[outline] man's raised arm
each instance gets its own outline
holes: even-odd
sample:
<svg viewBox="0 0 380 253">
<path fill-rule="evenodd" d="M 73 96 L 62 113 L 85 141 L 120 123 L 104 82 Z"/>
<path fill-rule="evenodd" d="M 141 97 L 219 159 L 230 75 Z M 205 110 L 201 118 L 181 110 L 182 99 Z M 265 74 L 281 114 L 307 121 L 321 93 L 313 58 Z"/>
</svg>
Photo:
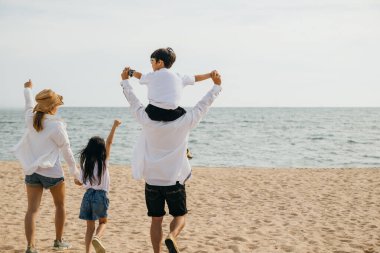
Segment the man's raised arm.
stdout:
<svg viewBox="0 0 380 253">
<path fill-rule="evenodd" d="M 211 105 L 219 94 L 221 90 L 221 78 L 220 74 L 216 71 L 211 72 L 211 77 L 214 83 L 214 85 L 210 91 L 196 104 L 196 106 L 186 113 L 186 116 L 191 129 L 195 127 L 205 115 L 210 107 Z"/>
<path fill-rule="evenodd" d="M 129 67 L 126 67 L 121 74 L 122 82 L 121 80 L 121 85 L 123 89 L 123 92 L 127 100 L 130 105 L 130 107 L 132 114 L 136 119 L 139 123 L 144 124 L 148 122 L 149 122 L 149 118 L 146 113 L 145 111 L 145 107 L 143 105 L 136 96 L 133 91 L 133 87 L 129 84 L 129 74 L 128 76 Z"/>
</svg>

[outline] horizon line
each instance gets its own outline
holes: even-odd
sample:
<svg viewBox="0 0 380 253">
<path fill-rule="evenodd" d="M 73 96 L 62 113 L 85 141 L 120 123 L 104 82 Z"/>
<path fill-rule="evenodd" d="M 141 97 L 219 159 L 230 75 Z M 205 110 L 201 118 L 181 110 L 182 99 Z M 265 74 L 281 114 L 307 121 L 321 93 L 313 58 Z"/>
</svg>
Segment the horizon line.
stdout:
<svg viewBox="0 0 380 253">
<path fill-rule="evenodd" d="M 213 106 L 209 108 L 215 108 L 380 108 L 380 104 L 379 106 L 351 106 L 353 105 L 347 106 L 332 106 L 329 105 L 325 106 Z M 64 106 L 60 108 L 128 108 L 131 106 Z M 0 109 L 24 109 L 22 108 L 24 107 L 20 106 L 14 107 L 16 106 L 4 107 L 0 106 Z M 191 108 L 194 106 L 182 106 L 185 108 Z"/>
</svg>

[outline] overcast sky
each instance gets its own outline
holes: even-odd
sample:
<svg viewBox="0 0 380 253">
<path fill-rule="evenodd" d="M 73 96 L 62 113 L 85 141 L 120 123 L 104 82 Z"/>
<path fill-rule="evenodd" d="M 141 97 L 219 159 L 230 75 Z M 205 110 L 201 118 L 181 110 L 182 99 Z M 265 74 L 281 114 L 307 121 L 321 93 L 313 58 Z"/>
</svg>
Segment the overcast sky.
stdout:
<svg viewBox="0 0 380 253">
<path fill-rule="evenodd" d="M 157 48 L 171 46 L 177 54 L 177 60 L 171 69 L 184 74 L 202 74 L 217 68 L 222 76 L 224 90 L 216 102 L 216 106 L 380 106 L 380 0 L 301 0 L 297 1 L 269 0 L 219 0 L 165 1 L 123 0 L 119 1 L 77 0 L 58 1 L 54 0 L 37 1 L 0 0 L 0 107 L 23 107 L 23 83 L 30 77 L 34 83 L 35 93 L 44 88 L 51 88 L 64 96 L 65 106 L 127 106 L 119 84 L 121 71 L 126 64 L 144 73 L 151 71 L 150 54 Z M 181 103 L 184 107 L 194 105 L 213 84 L 208 80 L 185 89 Z M 147 91 L 134 79 L 133 84 L 139 97 L 146 104 Z"/>
</svg>

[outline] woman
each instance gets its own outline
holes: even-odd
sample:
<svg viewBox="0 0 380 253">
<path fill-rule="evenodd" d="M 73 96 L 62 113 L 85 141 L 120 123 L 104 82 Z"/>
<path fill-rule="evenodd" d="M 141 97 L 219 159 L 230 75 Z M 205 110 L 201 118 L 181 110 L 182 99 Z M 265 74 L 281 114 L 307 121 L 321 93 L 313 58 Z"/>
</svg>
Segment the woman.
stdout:
<svg viewBox="0 0 380 253">
<path fill-rule="evenodd" d="M 39 252 L 35 248 L 35 223 L 43 192 L 43 188 L 49 189 L 52 195 L 56 209 L 55 214 L 55 222 L 56 236 L 53 247 L 60 250 L 67 249 L 71 247 L 69 243 L 62 241 L 65 219 L 65 190 L 64 173 L 60 163 L 59 153 L 61 152 L 69 167 L 70 174 L 79 180 L 79 171 L 76 167 L 75 159 L 71 150 L 65 123 L 56 117 L 56 113 L 59 106 L 63 104 L 62 97 L 49 89 L 45 89 L 38 93 L 35 98 L 37 103 L 35 107 L 32 95 L 32 82 L 30 80 L 24 84 L 26 132 L 14 149 L 15 156 L 18 158 L 24 170 L 28 204 L 28 208 L 25 217 L 25 232 L 28 245 L 25 253 L 35 253 Z"/>
</svg>

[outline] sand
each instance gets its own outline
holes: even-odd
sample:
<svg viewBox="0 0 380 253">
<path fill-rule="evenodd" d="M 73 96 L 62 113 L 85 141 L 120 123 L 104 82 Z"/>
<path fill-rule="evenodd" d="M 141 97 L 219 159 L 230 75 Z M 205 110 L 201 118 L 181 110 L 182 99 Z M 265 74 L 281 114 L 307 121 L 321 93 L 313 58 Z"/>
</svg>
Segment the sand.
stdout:
<svg viewBox="0 0 380 253">
<path fill-rule="evenodd" d="M 193 179 L 187 183 L 188 209 L 187 224 L 178 241 L 181 252 L 196 253 L 210 253 L 214 252 L 233 253 L 271 253 L 284 252 L 315 253 L 369 253 L 380 252 L 380 168 L 368 169 L 283 169 L 193 168 Z M 111 180 L 109 222 L 103 241 L 109 252 L 126 252 L 141 253 L 152 252 L 149 235 L 150 219 L 146 215 L 144 195 L 144 182 L 132 180 L 130 169 L 125 166 L 111 166 Z M 24 217 L 27 206 L 24 179 L 19 163 L 2 161 L 0 165 L 0 180 L 1 190 L 0 201 L 2 220 L 0 227 L 0 252 L 24 252 L 26 244 L 24 233 Z M 73 183 L 70 177 L 66 177 L 66 195 L 67 217 L 64 238 L 74 246 L 66 252 L 84 252 L 84 244 L 85 222 L 78 218 L 80 204 L 84 190 Z M 49 191 L 44 191 L 40 212 L 37 223 L 36 243 L 40 252 L 53 252 L 52 245 L 55 236 L 54 223 L 54 205 Z M 171 217 L 167 215 L 164 219 L 164 233 L 166 236 Z M 167 251 L 163 245 L 163 253 Z"/>
</svg>

